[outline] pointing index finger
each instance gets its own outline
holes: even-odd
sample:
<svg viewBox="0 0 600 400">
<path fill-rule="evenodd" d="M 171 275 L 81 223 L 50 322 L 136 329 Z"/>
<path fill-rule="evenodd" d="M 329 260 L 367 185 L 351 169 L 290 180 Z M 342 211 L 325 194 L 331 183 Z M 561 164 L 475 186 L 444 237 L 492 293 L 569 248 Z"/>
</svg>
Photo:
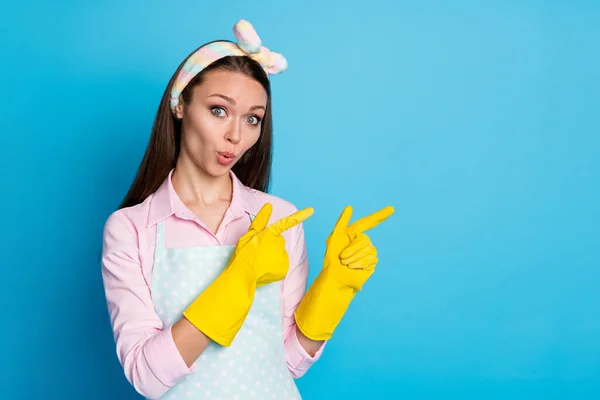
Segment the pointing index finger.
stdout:
<svg viewBox="0 0 600 400">
<path fill-rule="evenodd" d="M 351 219 L 353 210 L 352 206 L 348 205 L 344 209 L 342 213 L 336 222 L 333 232 L 341 232 L 339 233 L 345 232 Z"/>
<path fill-rule="evenodd" d="M 265 203 L 255 217 L 250 226 L 250 230 L 254 230 L 255 232 L 259 232 L 263 230 L 267 225 L 271 215 L 272 209 L 272 205 L 269 203 Z"/>
<path fill-rule="evenodd" d="M 301 223 L 310 217 L 314 212 L 313 208 L 309 207 L 302 210 L 298 211 L 291 215 L 287 217 L 281 219 L 269 226 L 268 229 L 271 229 L 275 234 L 280 234 L 289 229 Z"/>
<path fill-rule="evenodd" d="M 348 229 L 356 232 L 361 233 L 365 231 L 373 228 L 378 225 L 394 213 L 394 207 L 388 206 L 368 216 L 362 218 L 358 220 L 348 227 Z"/>
</svg>

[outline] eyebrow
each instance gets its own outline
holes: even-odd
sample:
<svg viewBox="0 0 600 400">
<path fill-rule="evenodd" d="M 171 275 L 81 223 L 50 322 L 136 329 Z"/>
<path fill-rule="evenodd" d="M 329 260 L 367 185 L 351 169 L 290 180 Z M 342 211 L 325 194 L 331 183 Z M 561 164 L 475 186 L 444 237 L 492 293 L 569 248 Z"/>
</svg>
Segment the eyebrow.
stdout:
<svg viewBox="0 0 600 400">
<path fill-rule="evenodd" d="M 231 104 L 234 105 L 236 104 L 235 100 L 225 95 L 218 93 L 214 93 L 207 97 L 219 97 L 225 100 Z M 261 109 L 266 112 L 266 108 L 264 106 L 260 105 L 256 105 L 252 107 L 251 106 L 250 111 Z"/>
</svg>

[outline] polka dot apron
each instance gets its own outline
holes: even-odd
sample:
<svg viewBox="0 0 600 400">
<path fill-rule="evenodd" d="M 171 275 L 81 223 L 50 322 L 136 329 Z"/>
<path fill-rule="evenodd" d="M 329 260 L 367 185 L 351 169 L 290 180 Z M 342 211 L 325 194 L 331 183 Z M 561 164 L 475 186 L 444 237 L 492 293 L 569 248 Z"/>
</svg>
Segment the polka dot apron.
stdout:
<svg viewBox="0 0 600 400">
<path fill-rule="evenodd" d="M 274 283 L 257 288 L 254 302 L 244 323 L 230 347 L 222 347 L 212 341 L 196 362 L 197 367 L 193 373 L 184 378 L 163 395 L 163 399 L 262 399 L 302 399 L 286 364 L 283 342 L 281 312 L 279 301 L 279 283 Z M 188 306 L 223 270 L 236 246 L 209 246 L 166 249 L 165 244 L 165 231 L 164 222 L 160 222 L 157 227 L 155 258 L 152 276 L 152 288 L 154 307 L 165 326 L 169 326 L 181 318 L 183 312 Z"/>
</svg>

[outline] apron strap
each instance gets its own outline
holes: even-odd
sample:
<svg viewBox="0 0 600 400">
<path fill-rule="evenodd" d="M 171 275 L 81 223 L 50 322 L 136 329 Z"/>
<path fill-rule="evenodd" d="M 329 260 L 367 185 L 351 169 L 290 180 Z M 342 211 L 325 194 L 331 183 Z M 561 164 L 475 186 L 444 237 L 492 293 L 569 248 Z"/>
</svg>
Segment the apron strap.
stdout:
<svg viewBox="0 0 600 400">
<path fill-rule="evenodd" d="M 165 220 L 161 221 L 157 224 L 156 233 L 156 249 L 159 251 L 163 251 L 165 248 L 165 230 L 164 221 Z"/>
</svg>

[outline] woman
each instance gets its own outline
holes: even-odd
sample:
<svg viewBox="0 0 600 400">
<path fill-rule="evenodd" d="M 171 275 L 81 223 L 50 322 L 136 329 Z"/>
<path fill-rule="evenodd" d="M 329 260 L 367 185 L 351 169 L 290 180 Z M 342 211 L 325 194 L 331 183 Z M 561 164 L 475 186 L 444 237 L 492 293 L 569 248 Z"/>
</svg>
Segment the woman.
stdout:
<svg viewBox="0 0 600 400">
<path fill-rule="evenodd" d="M 377 261 L 376 250 L 364 232 L 392 214 L 391 206 L 348 226 L 352 210 L 347 206 L 329 238 L 323 269 L 306 294 L 308 264 L 302 222 L 311 216 L 312 208 L 299 211 L 290 202 L 266 193 L 270 179 L 272 126 L 270 76 L 286 70 L 286 58 L 263 47 L 251 24 L 242 20 L 233 27 L 238 42 L 219 41 L 208 43 L 191 54 L 174 73 L 160 104 L 146 153 L 133 184 L 119 209 L 105 223 L 102 258 L 102 275 L 118 356 L 128 380 L 146 398 L 255 398 L 300 399 L 295 382 L 317 360 L 355 294 L 372 273 Z"/>
</svg>

